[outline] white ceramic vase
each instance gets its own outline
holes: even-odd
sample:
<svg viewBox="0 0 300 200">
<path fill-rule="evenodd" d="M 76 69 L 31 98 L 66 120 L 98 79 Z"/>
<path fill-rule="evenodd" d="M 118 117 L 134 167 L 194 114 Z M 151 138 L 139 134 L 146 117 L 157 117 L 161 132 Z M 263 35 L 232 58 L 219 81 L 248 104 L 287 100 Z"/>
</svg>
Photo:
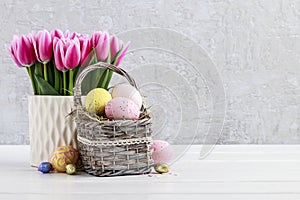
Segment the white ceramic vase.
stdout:
<svg viewBox="0 0 300 200">
<path fill-rule="evenodd" d="M 30 146 L 30 162 L 31 166 L 37 167 L 41 162 L 50 160 L 51 155 L 56 148 L 60 146 L 70 145 L 76 147 L 76 125 L 72 117 L 66 117 L 72 111 L 73 103 L 73 96 L 44 96 L 36 95 L 34 96 L 29 96 L 28 102 L 29 104 L 29 108 L 28 112 L 29 116 L 29 124 Z"/>
</svg>

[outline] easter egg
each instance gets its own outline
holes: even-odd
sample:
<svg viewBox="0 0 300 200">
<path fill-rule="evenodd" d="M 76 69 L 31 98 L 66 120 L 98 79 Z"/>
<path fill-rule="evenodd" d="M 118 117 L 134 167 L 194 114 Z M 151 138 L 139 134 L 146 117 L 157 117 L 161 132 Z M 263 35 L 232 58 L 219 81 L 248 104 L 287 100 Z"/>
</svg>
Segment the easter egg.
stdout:
<svg viewBox="0 0 300 200">
<path fill-rule="evenodd" d="M 105 107 L 106 105 L 112 98 L 109 92 L 106 90 L 102 88 L 95 88 L 88 93 L 85 100 L 85 108 L 86 108 L 88 112 L 94 113 L 100 116 L 105 114 Z"/>
<path fill-rule="evenodd" d="M 120 97 L 124 97 L 130 99 L 137 104 L 138 108 L 140 109 L 142 105 L 142 97 L 140 93 L 136 88 L 129 84 L 119 84 L 114 87 L 112 91 L 112 98 Z"/>
<path fill-rule="evenodd" d="M 72 175 L 76 173 L 76 166 L 73 164 L 68 164 L 66 167 L 66 172 L 68 175 Z"/>
<path fill-rule="evenodd" d="M 51 163 L 56 171 L 61 172 L 65 172 L 66 170 L 66 166 L 69 164 L 76 164 L 78 160 L 78 153 L 76 149 L 75 149 L 71 146 L 63 146 L 58 148 L 57 148 L 53 153 L 51 157 Z"/>
<path fill-rule="evenodd" d="M 43 173 L 48 173 L 52 170 L 52 166 L 50 162 L 42 162 L 38 167 L 38 171 L 42 172 Z"/>
<path fill-rule="evenodd" d="M 154 140 L 152 145 L 151 146 L 152 150 L 153 150 L 152 154 L 152 158 L 154 162 L 154 164 L 161 163 L 167 163 L 171 161 L 172 155 L 172 150 L 171 146 L 167 141 L 159 140 Z"/>
<path fill-rule="evenodd" d="M 169 168 L 168 164 L 164 163 L 159 163 L 155 165 L 154 168 L 156 172 L 161 173 L 165 173 L 169 172 Z"/>
<path fill-rule="evenodd" d="M 105 111 L 107 118 L 117 120 L 136 120 L 139 118 L 140 112 L 138 107 L 132 100 L 122 97 L 116 97 L 118 98 L 113 98 L 112 100 L 108 102 L 105 108 Z"/>
</svg>

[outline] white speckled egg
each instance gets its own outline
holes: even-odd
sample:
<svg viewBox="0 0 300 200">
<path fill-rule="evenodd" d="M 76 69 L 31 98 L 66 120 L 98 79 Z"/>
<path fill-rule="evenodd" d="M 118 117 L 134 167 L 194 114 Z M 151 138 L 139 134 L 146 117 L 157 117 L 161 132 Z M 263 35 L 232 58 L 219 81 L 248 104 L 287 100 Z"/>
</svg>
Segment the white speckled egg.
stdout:
<svg viewBox="0 0 300 200">
<path fill-rule="evenodd" d="M 136 104 L 130 99 L 122 97 L 118 97 L 114 98 L 108 102 L 105 108 L 105 111 L 107 118 L 117 120 L 136 120 L 138 119 L 140 114 L 140 110 Z"/>
<path fill-rule="evenodd" d="M 140 93 L 136 88 L 129 84 L 119 84 L 115 86 L 112 91 L 112 98 L 120 97 L 124 97 L 130 99 L 137 104 L 138 108 L 140 109 L 142 105 L 142 97 Z"/>
</svg>

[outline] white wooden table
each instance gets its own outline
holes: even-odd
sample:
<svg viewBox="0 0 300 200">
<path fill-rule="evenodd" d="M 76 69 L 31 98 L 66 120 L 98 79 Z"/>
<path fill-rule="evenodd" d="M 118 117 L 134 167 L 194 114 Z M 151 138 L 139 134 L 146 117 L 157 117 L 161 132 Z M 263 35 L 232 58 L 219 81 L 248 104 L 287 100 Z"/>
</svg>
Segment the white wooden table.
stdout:
<svg viewBox="0 0 300 200">
<path fill-rule="evenodd" d="M 300 145 L 236 145 L 234 146 L 217 146 L 211 154 L 204 160 L 199 160 L 200 146 L 192 146 L 183 157 L 171 166 L 171 173 L 162 175 L 149 175 L 113 177 L 106 178 L 94 177 L 81 172 L 79 175 L 71 176 L 59 173 L 43 174 L 37 172 L 37 169 L 29 166 L 29 146 L 0 146 L 0 200 L 21 199 L 70 199 L 74 200 L 93 199 L 102 199 L 106 200 L 117 199 L 151 199 L 155 200 L 160 199 L 166 199 L 170 200 L 175 199 L 223 199 L 221 200 L 234 199 L 244 200 L 251 199 L 276 199 L 280 200 L 289 199 L 300 199 Z"/>
</svg>

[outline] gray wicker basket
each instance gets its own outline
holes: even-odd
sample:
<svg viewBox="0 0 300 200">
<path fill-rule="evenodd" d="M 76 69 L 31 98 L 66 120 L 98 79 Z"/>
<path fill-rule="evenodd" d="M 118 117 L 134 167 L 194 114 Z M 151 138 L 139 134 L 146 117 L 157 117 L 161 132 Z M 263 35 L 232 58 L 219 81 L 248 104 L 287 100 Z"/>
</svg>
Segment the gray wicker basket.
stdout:
<svg viewBox="0 0 300 200">
<path fill-rule="evenodd" d="M 102 62 L 86 67 L 79 75 L 76 80 L 74 90 L 74 101 L 77 130 L 77 138 L 79 151 L 83 166 L 87 173 L 97 176 L 111 176 L 124 175 L 143 174 L 150 173 L 153 165 L 153 161 L 151 157 L 151 151 L 150 146 L 152 142 L 151 118 L 147 112 L 147 110 L 143 104 L 141 110 L 140 120 L 100 120 L 97 116 L 87 112 L 81 102 L 81 82 L 88 73 L 96 69 L 103 68 L 112 70 L 112 71 L 125 77 L 131 85 L 138 89 L 134 80 L 122 69 L 107 63 Z"/>
</svg>

